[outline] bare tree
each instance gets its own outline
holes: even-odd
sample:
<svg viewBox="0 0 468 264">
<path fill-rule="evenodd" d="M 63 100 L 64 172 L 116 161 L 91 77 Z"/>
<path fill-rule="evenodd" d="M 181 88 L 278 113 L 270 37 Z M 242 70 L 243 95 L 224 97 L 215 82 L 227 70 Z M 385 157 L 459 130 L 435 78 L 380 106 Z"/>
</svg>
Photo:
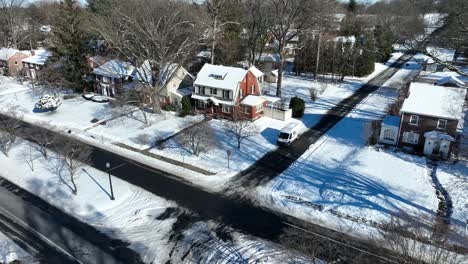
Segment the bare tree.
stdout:
<svg viewBox="0 0 468 264">
<path fill-rule="evenodd" d="M 282 78 L 283 70 L 285 63 L 286 51 L 286 47 L 289 42 L 303 33 L 311 27 L 315 19 L 312 17 L 316 14 L 313 11 L 314 1 L 310 0 L 267 0 L 267 8 L 269 15 L 270 22 L 268 23 L 271 25 L 270 32 L 277 42 L 277 49 L 280 59 L 278 74 L 277 89 L 276 95 L 281 98 Z"/>
<path fill-rule="evenodd" d="M 19 33 L 22 29 L 24 25 L 23 24 L 24 20 L 22 18 L 22 8 L 26 0 L 0 0 L 0 10 L 1 18 L 7 26 L 8 34 L 11 40 L 11 46 L 17 49 L 21 41 L 19 39 Z"/>
<path fill-rule="evenodd" d="M 147 103 L 152 107 L 153 112 L 157 113 L 161 112 L 160 92 L 162 88 L 161 80 L 165 80 L 169 71 L 165 70 L 167 65 L 174 63 L 183 64 L 203 43 L 202 25 L 197 22 L 197 18 L 190 10 L 191 6 L 187 2 L 179 1 L 153 0 L 131 0 L 127 1 L 120 1 L 118 5 L 112 5 L 107 16 L 94 15 L 94 28 L 109 44 L 114 51 L 118 52 L 121 57 L 134 65 L 137 73 L 135 77 L 142 85 L 142 91 L 145 95 Z"/>
<path fill-rule="evenodd" d="M 78 191 L 76 183 L 76 177 L 80 169 L 86 164 L 91 164 L 91 158 L 92 150 L 89 146 L 64 137 L 63 136 L 57 144 L 59 155 L 60 153 L 59 159 L 63 164 L 67 171 L 69 175 L 69 179 L 72 185 L 71 188 L 72 192 L 76 195 Z"/>
<path fill-rule="evenodd" d="M 48 158 L 48 150 L 57 140 L 57 136 L 56 134 L 51 132 L 47 129 L 42 128 L 45 127 L 51 127 L 51 123 L 42 122 L 44 123 L 40 123 L 36 125 L 38 126 L 30 127 L 26 132 L 26 136 L 36 144 L 37 149 L 42 156 L 46 159 Z"/>
<path fill-rule="evenodd" d="M 245 10 L 244 9 L 245 17 L 243 23 L 246 30 L 246 35 L 248 51 L 248 61 L 250 66 L 257 64 L 264 50 L 265 46 L 268 41 L 268 31 L 270 28 L 269 22 L 272 22 L 268 18 L 265 2 L 264 0 L 246 0 L 243 6 Z"/>
<path fill-rule="evenodd" d="M 449 242 L 450 232 L 448 225 L 445 233 L 438 233 L 432 226 L 427 224 L 435 221 L 424 216 L 419 216 L 415 217 L 404 214 L 396 217 L 392 217 L 388 223 L 383 224 L 380 231 L 381 239 L 380 243 L 390 247 L 394 252 L 400 263 L 417 263 L 436 264 L 440 263 L 453 264 L 463 263 L 463 256 L 451 251 L 452 248 Z M 466 244 L 466 237 L 465 240 L 460 242 Z"/>
<path fill-rule="evenodd" d="M 238 150 L 239 148 L 240 150 L 242 142 L 246 139 L 254 136 L 259 134 L 259 131 L 256 125 L 250 120 L 246 118 L 242 114 L 239 109 L 233 109 L 233 117 L 231 121 L 226 121 L 226 127 L 229 133 L 233 135 L 236 138 Z"/>
<path fill-rule="evenodd" d="M 8 157 L 9 152 L 15 145 L 19 139 L 18 131 L 21 126 L 22 115 L 17 114 L 14 110 L 10 111 L 10 117 L 0 117 L 0 150 L 4 155 Z"/>
<path fill-rule="evenodd" d="M 116 115 L 125 115 L 130 116 L 148 126 L 147 108 L 145 92 L 137 87 L 136 89 L 125 89 L 121 91 L 115 96 L 115 100 L 112 101 L 111 104 L 117 111 Z M 144 119 L 134 117 L 132 113 L 136 112 L 134 107 L 131 106 L 136 106 Z"/>
<path fill-rule="evenodd" d="M 205 152 L 212 148 L 215 143 L 214 137 L 215 137 L 213 130 L 209 123 L 203 121 L 202 123 L 194 125 L 182 133 L 181 137 L 182 143 L 185 147 L 189 148 L 194 155 L 199 156 L 200 153 Z"/>
<path fill-rule="evenodd" d="M 34 172 L 34 164 L 35 160 L 39 158 L 38 153 L 37 155 L 35 144 L 31 142 L 28 142 L 27 144 L 27 148 L 22 154 L 23 158 L 33 172 Z"/>
</svg>

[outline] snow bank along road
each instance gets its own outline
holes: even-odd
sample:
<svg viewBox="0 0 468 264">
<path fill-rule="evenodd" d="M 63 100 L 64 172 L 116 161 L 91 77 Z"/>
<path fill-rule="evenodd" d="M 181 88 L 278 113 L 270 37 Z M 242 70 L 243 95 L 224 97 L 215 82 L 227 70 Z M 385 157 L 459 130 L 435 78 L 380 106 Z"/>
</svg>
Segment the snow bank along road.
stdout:
<svg viewBox="0 0 468 264">
<path fill-rule="evenodd" d="M 308 150 L 309 146 L 317 142 L 317 140 L 339 122 L 363 100 L 371 93 L 375 91 L 400 70 L 401 66 L 408 62 L 414 55 L 414 53 L 407 53 L 403 55 L 388 68 L 365 84 L 351 96 L 345 99 L 328 111 L 315 126 L 311 128 L 298 139 L 289 146 L 285 148 L 280 148 L 265 155 L 249 168 L 241 173 L 233 179 L 227 190 L 235 196 L 239 195 L 238 189 L 241 187 L 249 189 L 261 185 L 265 184 L 283 172 Z"/>
<path fill-rule="evenodd" d="M 109 239 L 93 228 L 80 222 L 74 218 L 49 205 L 40 199 L 26 192 L 0 177 L 0 230 L 33 256 L 43 263 L 79 264 L 86 263 L 118 264 L 133 263 L 141 263 L 138 259 L 138 255 L 125 247 L 123 242 Z"/>
<path fill-rule="evenodd" d="M 285 229 L 293 225 L 303 227 L 310 231 L 321 235 L 319 240 L 314 239 L 313 243 L 319 243 L 320 239 L 327 242 L 329 238 L 372 252 L 366 259 L 371 263 L 388 263 L 393 257 L 392 252 L 358 240 L 345 234 L 337 232 L 290 217 L 273 213 L 267 209 L 258 207 L 246 200 L 220 194 L 211 193 L 197 188 L 187 183 L 182 182 L 172 175 L 163 171 L 157 170 L 137 162 L 99 148 L 93 147 L 92 166 L 102 171 L 106 171 L 105 165 L 107 161 L 113 164 L 125 164 L 112 172 L 115 176 L 149 191 L 160 197 L 177 202 L 181 206 L 187 208 L 198 214 L 198 218 L 217 221 L 254 236 L 275 241 L 284 233 Z M 398 71 L 400 66 L 410 59 L 412 55 L 407 53 L 388 69 L 365 85 L 352 96 L 344 100 L 334 108 L 315 126 L 290 148 L 288 154 L 284 149 L 269 154 L 255 165 L 239 177 L 243 186 L 255 186 L 271 179 L 282 172 L 304 152 L 308 147 L 346 115 L 349 111 L 369 94 L 374 91 Z M 344 257 L 337 246 L 335 252 L 330 252 L 331 256 L 322 256 L 323 258 L 332 257 Z M 24 123 L 22 128 L 27 129 L 33 125 Z M 48 225 L 47 221 L 42 224 Z"/>
</svg>

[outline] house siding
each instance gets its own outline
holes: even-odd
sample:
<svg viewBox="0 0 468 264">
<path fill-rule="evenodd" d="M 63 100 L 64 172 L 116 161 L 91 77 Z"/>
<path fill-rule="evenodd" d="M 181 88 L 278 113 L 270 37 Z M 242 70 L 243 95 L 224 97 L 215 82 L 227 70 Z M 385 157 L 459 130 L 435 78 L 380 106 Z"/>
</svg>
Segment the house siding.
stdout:
<svg viewBox="0 0 468 264">
<path fill-rule="evenodd" d="M 414 147 L 414 149 L 418 151 L 422 151 L 424 147 L 425 140 L 424 133 L 431 131 L 438 131 L 445 132 L 451 136 L 456 138 L 456 132 L 458 124 L 458 120 L 452 120 L 444 119 L 448 121 L 447 122 L 446 129 L 437 129 L 438 120 L 443 118 L 413 114 L 411 113 L 402 113 L 402 120 L 400 133 L 399 137 L 401 146 L 405 146 Z M 418 144 L 412 144 L 403 142 L 403 132 L 411 132 L 419 134 Z M 418 125 L 414 125 L 410 124 L 410 119 L 411 115 L 415 115 L 419 116 Z"/>
</svg>

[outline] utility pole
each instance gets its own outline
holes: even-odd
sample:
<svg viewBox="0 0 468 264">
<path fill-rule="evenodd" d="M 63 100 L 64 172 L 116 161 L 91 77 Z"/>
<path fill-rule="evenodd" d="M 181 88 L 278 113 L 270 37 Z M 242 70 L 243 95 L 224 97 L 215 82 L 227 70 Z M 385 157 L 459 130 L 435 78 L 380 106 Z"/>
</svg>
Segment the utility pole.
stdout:
<svg viewBox="0 0 468 264">
<path fill-rule="evenodd" d="M 112 200 L 116 200 L 115 199 L 113 191 L 113 188 L 111 176 L 110 171 L 110 166 L 111 166 L 109 162 L 106 163 L 106 167 L 108 170 L 108 175 L 110 187 L 111 195 L 110 199 Z"/>
</svg>

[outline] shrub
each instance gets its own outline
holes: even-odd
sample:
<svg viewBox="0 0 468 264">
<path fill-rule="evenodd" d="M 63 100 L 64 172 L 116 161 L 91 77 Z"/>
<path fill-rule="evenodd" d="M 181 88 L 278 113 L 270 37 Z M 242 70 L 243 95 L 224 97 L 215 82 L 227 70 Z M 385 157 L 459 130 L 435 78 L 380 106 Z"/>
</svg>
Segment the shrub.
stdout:
<svg viewBox="0 0 468 264">
<path fill-rule="evenodd" d="M 170 104 L 162 106 L 162 110 L 167 111 L 176 111 L 176 107 L 174 105 Z"/>
<path fill-rule="evenodd" d="M 182 99 L 181 103 L 182 105 L 182 109 L 180 113 L 180 117 L 181 115 L 182 117 L 188 115 L 192 111 L 192 107 L 191 102 L 189 97 L 185 96 Z"/>
<path fill-rule="evenodd" d="M 292 116 L 296 118 L 299 118 L 303 116 L 304 115 L 305 107 L 305 101 L 300 98 L 296 96 L 296 97 L 291 98 L 290 105 L 289 103 L 289 108 L 292 109 Z"/>
<path fill-rule="evenodd" d="M 77 97 L 77 95 L 75 94 L 67 94 L 63 96 L 63 99 L 66 100 L 72 99 Z"/>
</svg>

